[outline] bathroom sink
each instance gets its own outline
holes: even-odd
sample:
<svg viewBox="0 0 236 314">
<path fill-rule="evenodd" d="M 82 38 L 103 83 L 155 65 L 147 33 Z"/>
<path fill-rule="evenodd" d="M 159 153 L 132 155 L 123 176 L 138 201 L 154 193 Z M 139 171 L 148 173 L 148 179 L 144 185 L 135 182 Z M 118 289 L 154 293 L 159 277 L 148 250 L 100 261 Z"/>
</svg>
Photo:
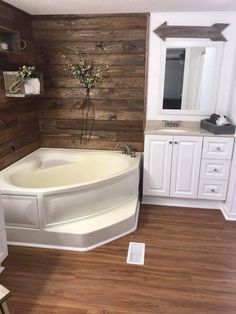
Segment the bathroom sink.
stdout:
<svg viewBox="0 0 236 314">
<path fill-rule="evenodd" d="M 161 129 L 156 130 L 160 132 L 173 133 L 185 133 L 189 131 L 181 129 L 177 128 L 179 129 L 175 128 L 165 128 Z"/>
</svg>

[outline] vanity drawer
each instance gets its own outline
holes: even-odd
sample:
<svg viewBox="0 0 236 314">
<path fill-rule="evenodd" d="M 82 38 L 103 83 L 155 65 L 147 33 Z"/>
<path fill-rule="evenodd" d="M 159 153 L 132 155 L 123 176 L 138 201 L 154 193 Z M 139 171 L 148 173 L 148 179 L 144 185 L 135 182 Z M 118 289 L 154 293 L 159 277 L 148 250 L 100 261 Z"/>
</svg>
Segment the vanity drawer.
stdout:
<svg viewBox="0 0 236 314">
<path fill-rule="evenodd" d="M 202 199 L 221 200 L 225 200 L 226 198 L 227 189 L 228 181 L 212 180 L 201 179 L 199 185 L 198 198 Z"/>
<path fill-rule="evenodd" d="M 228 159 L 230 160 L 232 156 L 232 152 L 233 148 L 234 138 L 230 138 L 210 137 L 204 137 L 203 150 L 202 158 L 222 159 Z"/>
<path fill-rule="evenodd" d="M 226 160 L 206 159 L 202 159 L 200 177 L 202 179 L 209 179 L 224 180 L 228 180 L 230 168 L 230 164 L 231 162 L 230 160 Z"/>
</svg>

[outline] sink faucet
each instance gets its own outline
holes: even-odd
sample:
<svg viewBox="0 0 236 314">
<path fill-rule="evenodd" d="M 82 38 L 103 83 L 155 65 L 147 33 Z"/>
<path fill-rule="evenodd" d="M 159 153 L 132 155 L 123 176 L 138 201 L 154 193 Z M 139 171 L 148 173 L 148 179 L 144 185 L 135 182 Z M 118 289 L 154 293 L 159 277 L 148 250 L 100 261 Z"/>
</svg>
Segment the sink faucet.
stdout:
<svg viewBox="0 0 236 314">
<path fill-rule="evenodd" d="M 120 142 L 121 143 L 117 143 L 115 146 L 115 148 L 122 148 L 122 154 L 125 154 L 132 157 L 136 157 L 136 155 L 134 151 L 131 151 L 131 149 L 126 143 Z"/>
<path fill-rule="evenodd" d="M 179 127 L 181 122 L 182 121 L 169 121 L 171 120 L 167 121 L 169 120 L 164 120 L 164 126 L 167 127 Z"/>
</svg>

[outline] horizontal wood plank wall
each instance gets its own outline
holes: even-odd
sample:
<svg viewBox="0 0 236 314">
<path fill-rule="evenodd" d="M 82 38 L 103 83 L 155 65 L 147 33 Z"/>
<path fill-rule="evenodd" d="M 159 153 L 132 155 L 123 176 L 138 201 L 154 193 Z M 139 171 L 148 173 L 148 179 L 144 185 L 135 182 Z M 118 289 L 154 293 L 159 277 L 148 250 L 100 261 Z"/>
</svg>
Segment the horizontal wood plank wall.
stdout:
<svg viewBox="0 0 236 314">
<path fill-rule="evenodd" d="M 45 96 L 40 103 L 40 122 L 41 144 L 45 147 L 112 149 L 117 141 L 125 141 L 138 151 L 143 151 L 143 128 L 145 93 L 145 69 L 146 47 L 146 37 L 148 14 L 123 14 L 122 15 L 68 16 L 34 16 L 33 21 L 33 28 L 34 40 L 37 51 L 37 61 L 41 64 L 45 78 Z M 79 109 L 85 93 L 77 81 L 68 71 L 62 59 L 58 55 L 59 51 L 75 61 L 76 57 L 73 49 L 76 45 L 84 55 L 89 54 L 96 64 L 109 63 L 111 67 L 107 68 L 105 80 L 91 91 L 92 100 L 95 106 L 96 114 L 95 128 L 91 140 L 86 146 L 80 145 L 79 140 L 81 125 L 81 110 Z"/>
<path fill-rule="evenodd" d="M 33 98 L 22 99 L 16 98 L 5 98 L 4 85 L 2 71 L 7 70 L 17 70 L 20 65 L 27 64 L 34 64 L 34 50 L 32 40 L 32 19 L 29 15 L 0 1 L 0 25 L 19 31 L 21 33 L 21 37 L 27 42 L 27 49 L 20 54 L 11 55 L 1 54 L 0 52 L 0 170 L 13 163 L 36 149 L 40 146 L 40 140 L 37 105 Z"/>
</svg>

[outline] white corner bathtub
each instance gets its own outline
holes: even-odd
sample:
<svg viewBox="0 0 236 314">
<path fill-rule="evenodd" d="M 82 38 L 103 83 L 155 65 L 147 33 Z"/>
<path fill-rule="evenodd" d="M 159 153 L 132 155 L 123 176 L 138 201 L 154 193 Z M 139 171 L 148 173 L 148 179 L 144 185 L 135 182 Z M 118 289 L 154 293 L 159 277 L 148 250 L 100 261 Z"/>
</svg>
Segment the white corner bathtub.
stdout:
<svg viewBox="0 0 236 314">
<path fill-rule="evenodd" d="M 137 225 L 139 206 L 139 186 L 141 153 L 134 158 L 114 151 L 93 151 L 74 149 L 61 149 L 41 148 L 0 172 L 0 182 L 1 204 L 4 210 L 8 243 L 13 244 L 68 249 L 86 251 L 111 241 L 135 230 Z"/>
</svg>

